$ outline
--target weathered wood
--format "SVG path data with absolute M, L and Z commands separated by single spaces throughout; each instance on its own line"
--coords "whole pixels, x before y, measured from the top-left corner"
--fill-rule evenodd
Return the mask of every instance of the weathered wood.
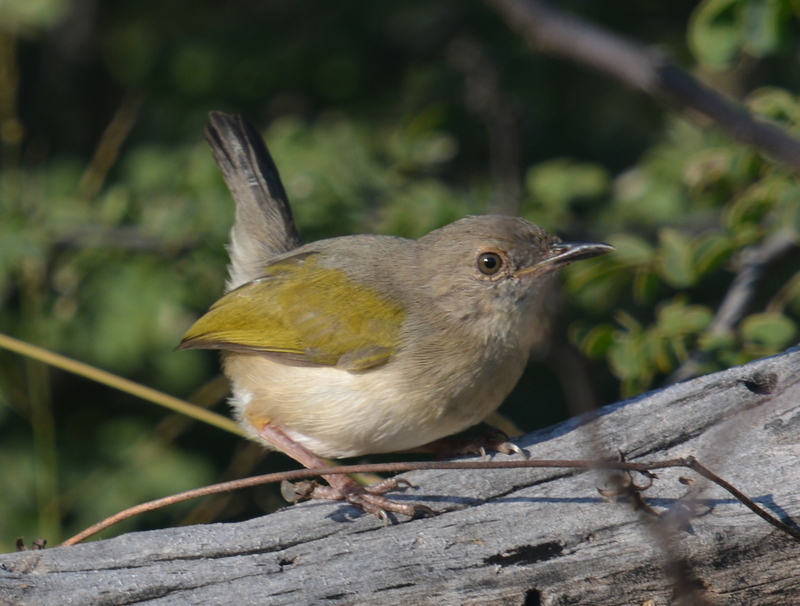
M 700 588 L 709 604 L 800 604 L 800 545 L 755 516 L 717 486 L 704 489 L 699 514 L 673 530 L 623 503 L 607 503 L 596 492 L 605 480 L 603 472 L 575 474 L 562 470 L 417 471 L 406 476 L 419 488 L 396 497 L 426 503 L 440 513 L 434 518 L 406 521 L 389 527 L 340 503 L 308 502 L 248 522 L 187 527 L 132 534 L 78 546 L 0 555 L 0 604 L 43 606 L 73 604 L 123 605 L 224 604 L 515 604 L 667 604 L 686 587 Z M 693 455 L 774 513 L 790 521 L 800 516 L 800 351 L 796 350 L 606 407 L 593 420 L 572 420 L 520 440 L 534 458 L 613 457 L 621 449 L 631 461 Z M 694 474 L 685 470 L 666 470 L 646 493 L 650 504 L 679 518 L 686 502 L 676 500 L 688 490 L 677 478 Z

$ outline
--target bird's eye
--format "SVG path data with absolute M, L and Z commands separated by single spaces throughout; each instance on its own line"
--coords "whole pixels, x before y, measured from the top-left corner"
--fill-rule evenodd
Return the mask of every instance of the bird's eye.
M 490 276 L 495 274 L 503 267 L 503 259 L 499 254 L 491 252 L 480 253 L 477 263 L 479 271 L 485 275 Z

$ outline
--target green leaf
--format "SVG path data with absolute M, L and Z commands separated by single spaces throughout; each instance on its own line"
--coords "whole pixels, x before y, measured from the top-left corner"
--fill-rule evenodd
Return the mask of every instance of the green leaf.
M 526 184 L 528 189 L 533 196 L 547 206 L 561 207 L 577 197 L 588 197 L 600 195 L 606 192 L 609 185 L 609 180 L 607 172 L 601 165 L 590 163 L 581 163 L 565 158 L 560 158 L 537 164 L 529 169 L 526 178 Z
M 69 11 L 70 3 L 65 0 L 6 0 L 0 3 L 0 21 L 5 31 L 24 30 L 35 28 L 48 28 L 58 23 Z
M 703 150 L 690 156 L 687 161 L 683 173 L 683 180 L 694 192 L 712 187 L 730 176 L 733 152 L 732 148 L 722 148 L 716 147 Z
M 712 68 L 721 69 L 727 67 L 740 51 L 741 41 L 737 19 L 737 9 L 740 4 L 740 0 L 704 0 L 695 10 L 690 21 L 688 33 L 688 41 L 690 48 L 700 63 Z
M 639 304 L 644 304 L 652 299 L 656 295 L 660 283 L 655 273 L 649 270 L 639 270 L 634 274 L 634 278 L 632 290 L 635 302 Z
M 652 336 L 639 331 L 623 332 L 617 331 L 615 335 L 615 342 L 609 352 L 608 360 L 612 371 L 621 381 L 621 391 L 623 396 L 627 397 L 643 391 L 651 384 L 654 374 L 654 364 L 652 358 L 653 347 Z
M 741 25 L 746 51 L 756 57 L 761 57 L 772 53 L 778 49 L 784 38 L 787 20 L 785 18 L 788 6 L 783 0 L 747 0 L 742 6 L 741 15 L 739 21 Z
M 649 372 L 650 363 L 644 355 L 648 339 L 642 331 L 616 333 L 616 341 L 610 351 L 609 362 L 615 375 L 621 379 L 629 379 L 641 376 Z
M 616 249 L 613 256 L 614 261 L 625 267 L 630 267 L 634 268 L 651 263 L 655 257 L 655 250 L 653 246 L 641 237 L 630 234 L 619 234 L 609 238 L 609 241 Z
M 614 327 L 609 324 L 602 324 L 594 327 L 582 338 L 579 344 L 582 352 L 588 357 L 597 359 L 603 358 L 613 345 Z
M 732 331 L 727 331 L 723 332 L 705 333 L 698 339 L 698 348 L 705 353 L 717 355 L 721 352 L 730 351 L 737 347 L 737 340 Z
M 800 103 L 795 95 L 786 90 L 775 87 L 763 87 L 747 95 L 746 104 L 749 109 L 760 116 L 782 122 L 787 122 L 791 125 L 800 125 Z
M 721 234 L 713 234 L 706 237 L 694 248 L 693 259 L 694 268 L 698 276 L 708 273 L 718 268 L 725 260 L 729 258 L 733 249 L 732 243 L 729 237 Z
M 681 298 L 661 305 L 657 312 L 657 325 L 660 333 L 669 337 L 688 334 L 697 333 L 705 329 L 712 320 L 712 313 L 707 307 L 700 305 L 687 305 Z
M 693 264 L 693 255 L 692 244 L 689 238 L 674 229 L 666 228 L 660 231 L 659 236 L 661 246 L 659 258 L 659 273 L 666 283 L 676 288 L 685 288 L 694 284 L 698 277 Z
M 741 322 L 740 331 L 744 340 L 755 346 L 767 348 L 772 351 L 780 351 L 789 345 L 794 339 L 797 332 L 797 326 L 793 320 L 781 314 L 775 313 L 760 313 L 748 316 Z
M 788 0 L 704 0 L 696 9 L 690 22 L 688 36 L 689 45 L 699 62 L 714 69 L 727 68 L 740 52 L 744 51 L 755 57 L 761 57 L 774 53 L 781 45 L 786 35 L 787 17 L 791 9 Z

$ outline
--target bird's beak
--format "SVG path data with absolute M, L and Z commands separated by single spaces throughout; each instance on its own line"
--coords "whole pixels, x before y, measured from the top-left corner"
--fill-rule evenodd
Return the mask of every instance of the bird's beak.
M 550 249 L 550 256 L 531 266 L 520 269 L 513 275 L 516 277 L 533 273 L 546 273 L 569 264 L 573 262 L 590 258 L 605 254 L 615 250 L 613 246 L 603 243 L 567 243 L 559 242 L 552 245 Z

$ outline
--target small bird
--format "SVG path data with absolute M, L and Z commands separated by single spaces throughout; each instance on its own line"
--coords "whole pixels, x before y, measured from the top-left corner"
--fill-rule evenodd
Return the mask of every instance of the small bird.
M 606 253 L 614 249 L 602 243 L 566 243 L 526 220 L 504 216 L 470 216 L 436 230 L 417 240 L 375 235 L 344 236 L 301 245 L 287 197 L 273 160 L 258 133 L 241 117 L 212 112 L 205 133 L 237 207 L 229 244 L 230 261 L 227 293 L 187 331 L 178 349 L 223 349 L 223 367 L 232 384 L 234 414 L 249 435 L 311 467 L 326 467 L 320 457 L 339 458 L 434 447 L 437 441 L 479 423 L 498 408 L 520 378 L 535 340 L 542 330 L 544 298 L 558 269 L 572 262 Z M 409 515 L 431 512 L 427 507 L 393 502 L 381 494 L 399 484 L 391 480 L 366 488 L 345 475 L 323 476 L 330 486 L 315 485 L 298 497 L 343 499 L 363 510 L 385 518 L 387 512 Z

